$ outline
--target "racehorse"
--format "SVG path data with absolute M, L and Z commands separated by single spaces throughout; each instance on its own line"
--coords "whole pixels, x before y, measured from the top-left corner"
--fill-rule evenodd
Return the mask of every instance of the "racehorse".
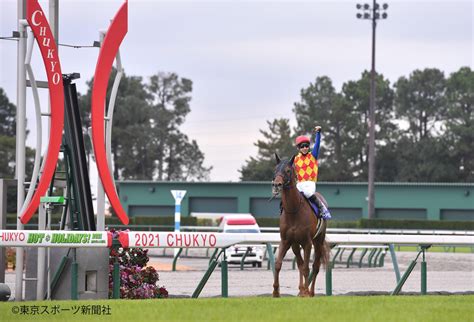
M 278 250 L 278 253 L 275 265 L 275 271 L 273 289 L 273 297 L 280 297 L 279 284 L 279 274 L 282 266 L 282 262 L 290 246 L 295 254 L 299 272 L 299 291 L 298 296 L 307 297 L 313 297 L 314 293 L 316 278 L 322 262 L 326 266 L 329 260 L 330 247 L 325 240 L 327 221 L 316 217 L 311 207 L 304 196 L 296 189 L 296 174 L 293 165 L 295 155 L 289 160 L 282 160 L 275 154 L 277 164 L 275 168 L 274 177 L 272 181 L 272 189 L 273 197 L 281 195 L 280 233 L 281 239 Z M 312 279 L 313 280 L 309 281 L 309 266 L 312 247 L 314 245 L 315 255 L 312 266 L 313 270 Z M 319 200 L 327 206 L 327 201 L 317 192 Z M 302 259 L 300 251 L 300 247 L 303 249 L 304 255 Z

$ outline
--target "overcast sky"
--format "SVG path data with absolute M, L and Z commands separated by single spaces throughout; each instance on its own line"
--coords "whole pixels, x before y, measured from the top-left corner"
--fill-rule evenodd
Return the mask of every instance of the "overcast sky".
M 129 0 L 129 30 L 121 48 L 122 63 L 127 74 L 148 77 L 160 71 L 176 73 L 193 81 L 191 111 L 181 130 L 197 141 L 206 158 L 205 165 L 214 167 L 211 176 L 211 181 L 238 181 L 239 170 L 250 156 L 256 156 L 257 150 L 253 143 L 262 138 L 258 129 L 267 129 L 266 121 L 284 117 L 294 120 L 292 110 L 294 102 L 300 101 L 299 93 L 319 76 L 326 75 L 330 77 L 338 90 L 344 82 L 359 79 L 363 70 L 370 68 L 371 50 L 371 22 L 356 19 L 356 1 L 157 1 Z M 439 68 L 448 75 L 463 66 L 473 67 L 473 25 L 474 7 L 472 1 L 399 1 L 388 1 L 388 19 L 379 21 L 377 28 L 377 48 L 376 69 L 393 83 L 401 76 L 407 76 L 416 69 Z M 89 45 L 98 38 L 98 31 L 107 29 L 110 20 L 121 5 L 123 0 L 94 1 L 64 0 L 60 2 L 60 20 L 59 43 Z M 98 52 L 98 48 L 76 49 L 60 47 L 60 56 L 63 73 L 80 72 L 81 78 L 77 83 L 79 92 L 84 93 L 86 88 L 85 82 L 93 76 Z M 10 100 L 16 104 L 16 42 L 0 40 L 0 87 L 5 89 Z M 16 29 L 16 1 L 0 0 L 0 36 L 9 36 Z M 30 93 L 27 113 L 30 132 L 27 144 L 34 145 L 35 128 L 32 101 Z M 46 79 L 37 49 L 33 62 L 37 79 Z M 44 10 L 48 12 L 48 1 L 39 1 Z M 42 109 L 47 103 L 46 93 L 42 93 Z

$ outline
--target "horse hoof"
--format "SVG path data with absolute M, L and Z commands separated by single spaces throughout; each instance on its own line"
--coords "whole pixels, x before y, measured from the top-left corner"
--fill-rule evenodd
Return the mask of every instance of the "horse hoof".
M 299 297 L 310 297 L 310 293 L 307 291 L 300 291 L 298 294 Z
M 280 293 L 277 291 L 273 291 L 273 294 L 272 294 L 274 298 L 279 298 L 280 297 Z
M 315 293 L 314 292 L 310 292 L 309 295 L 310 297 L 314 297 L 315 295 Z

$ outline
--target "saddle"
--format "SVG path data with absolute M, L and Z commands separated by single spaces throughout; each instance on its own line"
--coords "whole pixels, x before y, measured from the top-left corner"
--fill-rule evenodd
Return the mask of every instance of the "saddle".
M 319 208 L 318 204 L 317 204 L 313 201 L 305 197 L 303 193 L 301 192 L 300 192 L 303 197 L 308 203 L 313 211 L 313 212 L 318 219 L 322 219 L 326 220 L 331 219 L 331 217 L 329 213 L 326 213 L 329 215 L 324 216 L 326 215 L 322 214 Z M 318 197 L 316 196 L 315 196 L 316 198 Z
M 331 215 L 328 212 L 328 216 L 324 216 L 321 212 L 317 204 L 309 199 L 305 197 L 305 196 L 301 191 L 300 193 L 305 200 L 307 201 L 311 208 L 315 216 L 319 219 L 321 219 L 326 220 L 331 219 Z M 279 205 L 280 211 L 280 217 L 281 215 L 283 210 L 283 206 L 281 200 Z

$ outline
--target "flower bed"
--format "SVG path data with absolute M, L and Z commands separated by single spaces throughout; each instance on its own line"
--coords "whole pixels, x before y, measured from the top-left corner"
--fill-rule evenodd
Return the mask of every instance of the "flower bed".
M 109 263 L 109 298 L 112 298 L 113 290 L 113 267 L 115 262 L 119 263 L 120 275 L 120 298 L 127 299 L 139 299 L 168 298 L 168 292 L 165 287 L 157 285 L 159 279 L 159 275 L 155 268 L 150 266 L 146 266 L 149 260 L 147 249 L 137 248 L 114 248 L 110 250 Z M 112 232 L 116 235 L 116 232 Z

